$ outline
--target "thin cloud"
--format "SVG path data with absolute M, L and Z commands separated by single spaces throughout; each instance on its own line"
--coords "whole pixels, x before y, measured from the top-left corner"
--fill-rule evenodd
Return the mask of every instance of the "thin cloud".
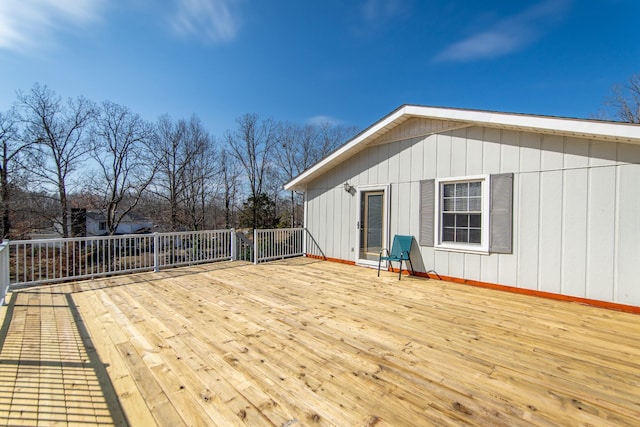
M 237 0 L 176 0 L 177 9 L 174 15 L 170 19 L 171 26 L 176 33 L 185 36 L 194 36 L 209 42 L 224 42 L 232 40 L 236 37 L 239 29 L 239 18 L 233 9 L 238 2 Z
M 548 0 L 532 7 L 515 16 L 509 17 L 498 22 L 491 28 L 477 33 L 448 47 L 435 58 L 435 62 L 465 62 L 502 56 L 517 51 L 534 42 L 541 37 L 547 29 L 548 24 L 558 21 L 569 4 L 569 0 Z
M 78 0 L 68 1 L 46 0 L 23 0 L 19 1 L 0 1 L 0 49 L 23 52 L 41 48 L 47 45 L 54 44 L 59 33 L 73 31 L 85 28 L 90 24 L 100 20 L 104 4 L 103 0 Z
M 365 22 L 370 25 L 374 25 L 387 20 L 392 19 L 403 14 L 404 14 L 407 4 L 406 0 L 367 0 L 363 3 L 362 10 L 362 17 Z
M 310 118 L 306 120 L 306 123 L 313 126 L 331 125 L 333 126 L 340 125 L 344 123 L 343 121 L 333 117 L 325 115 L 318 115 Z
M 357 24 L 352 28 L 356 35 L 367 37 L 376 34 L 394 24 L 410 16 L 413 0 L 365 0 L 360 4 Z

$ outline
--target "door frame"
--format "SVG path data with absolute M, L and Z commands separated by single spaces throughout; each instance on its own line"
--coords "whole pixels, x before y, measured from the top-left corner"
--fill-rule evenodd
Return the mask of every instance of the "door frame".
M 364 185 L 356 186 L 356 197 L 357 201 L 356 212 L 356 217 L 354 223 L 356 233 L 356 244 L 354 258 L 355 263 L 358 265 L 368 266 L 377 268 L 378 264 L 378 260 L 369 260 L 360 258 L 360 247 L 361 241 L 360 234 L 360 229 L 362 202 L 362 194 L 366 192 L 383 191 L 383 214 L 382 247 L 388 247 L 390 231 L 389 227 L 390 221 L 389 223 L 391 209 L 390 202 L 390 184 L 379 184 L 377 185 Z

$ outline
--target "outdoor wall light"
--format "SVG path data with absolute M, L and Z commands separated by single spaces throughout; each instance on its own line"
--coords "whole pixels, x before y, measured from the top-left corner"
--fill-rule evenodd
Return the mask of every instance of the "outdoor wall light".
M 347 182 L 345 182 L 344 185 L 344 190 L 349 193 L 351 194 L 353 190 L 353 187 Z

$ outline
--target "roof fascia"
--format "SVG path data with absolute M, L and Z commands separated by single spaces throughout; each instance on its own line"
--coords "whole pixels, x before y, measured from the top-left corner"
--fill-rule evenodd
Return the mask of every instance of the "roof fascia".
M 618 122 L 608 122 L 604 121 L 543 116 L 475 110 L 467 110 L 436 107 L 428 107 L 409 105 L 406 110 L 408 114 L 426 118 L 460 121 L 483 126 L 508 128 L 556 134 L 579 135 L 588 138 L 633 143 L 640 143 L 640 125 Z
M 379 136 L 379 132 L 392 125 L 396 122 L 401 123 L 409 118 L 414 117 L 462 122 L 469 126 L 475 125 L 488 127 L 501 128 L 577 137 L 615 142 L 622 142 L 640 144 L 640 126 L 635 124 L 543 116 L 485 111 L 411 105 L 403 105 L 378 121 L 338 149 L 284 185 L 284 189 L 290 191 L 304 189 L 307 180 L 326 168 L 332 167 L 333 163 L 343 157 L 347 158 L 361 150 L 370 138 Z
M 404 110 L 407 106 L 402 106 L 391 113 L 357 135 L 351 140 L 317 163 L 302 173 L 292 180 L 285 184 L 284 189 L 288 191 L 299 190 L 303 188 L 300 184 L 317 171 L 323 169 L 334 162 L 334 160 L 348 154 L 353 151 L 359 151 L 358 146 L 375 134 L 380 130 L 396 121 L 405 115 Z

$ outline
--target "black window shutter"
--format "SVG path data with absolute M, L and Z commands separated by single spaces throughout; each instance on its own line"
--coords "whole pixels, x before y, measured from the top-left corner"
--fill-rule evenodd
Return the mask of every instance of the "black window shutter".
M 512 172 L 508 174 L 499 174 L 491 175 L 490 182 L 490 238 L 489 251 L 493 253 L 513 253 L 512 249 L 513 231 L 513 182 L 514 176 Z
M 419 233 L 419 246 L 434 247 L 434 226 L 435 204 L 435 179 L 430 180 L 424 180 L 420 182 L 420 210 L 419 214 L 420 218 Z

